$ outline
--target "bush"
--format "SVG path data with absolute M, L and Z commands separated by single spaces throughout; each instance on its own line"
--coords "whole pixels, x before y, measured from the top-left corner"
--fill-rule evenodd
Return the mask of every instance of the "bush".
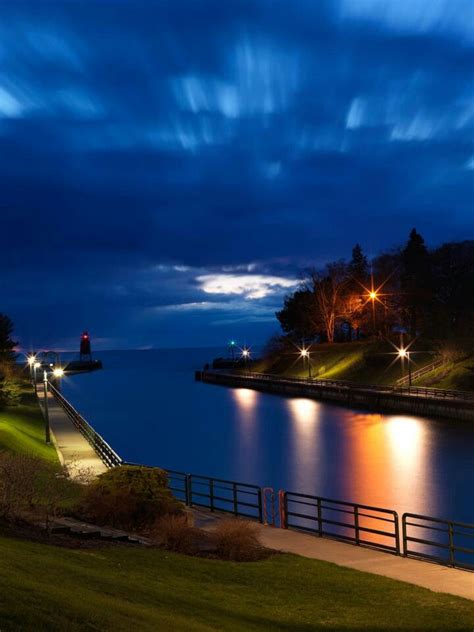
M 154 524 L 159 517 L 170 514 L 174 515 L 182 513 L 183 509 L 180 503 L 174 499 L 167 485 L 168 481 L 166 473 L 158 468 L 153 468 L 137 466 L 121 466 L 109 470 L 101 475 L 86 488 L 82 509 L 86 518 L 91 520 L 98 524 L 127 529 L 142 529 Z
M 186 515 L 167 515 L 159 519 L 154 526 L 152 531 L 153 535 L 164 548 L 172 551 L 191 555 L 197 553 L 199 549 L 199 542 L 202 535 L 200 531 L 190 524 Z
M 37 457 L 23 454 L 16 454 L 8 452 L 0 452 L 0 516 L 8 520 L 14 520 L 22 518 L 34 518 L 45 522 L 48 528 L 52 519 L 61 513 L 73 496 L 77 496 L 78 485 L 73 481 L 69 479 L 64 469 Z
M 229 518 L 218 522 L 217 526 L 212 533 L 216 551 L 219 557 L 226 560 L 241 561 L 255 561 L 265 556 L 265 550 L 260 544 L 257 533 L 258 529 L 257 524 L 242 520 L 233 518 Z

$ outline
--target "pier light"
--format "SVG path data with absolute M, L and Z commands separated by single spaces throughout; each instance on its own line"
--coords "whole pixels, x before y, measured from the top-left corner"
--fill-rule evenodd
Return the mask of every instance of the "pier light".
M 370 299 L 374 301 L 377 297 L 377 292 L 373 290 L 369 292 L 369 295 Z
M 39 369 L 41 367 L 41 363 L 37 362 L 35 362 L 33 366 L 35 369 Z
M 309 356 L 309 353 L 307 349 L 304 348 L 300 350 L 300 354 L 302 358 L 305 358 Z
M 242 357 L 244 358 L 248 358 L 250 355 L 250 350 L 246 348 L 242 349 Z
M 27 360 L 30 367 L 31 367 L 35 364 L 36 360 L 36 356 L 32 355 L 30 356 L 28 356 Z
M 53 371 L 53 373 L 54 377 L 59 378 L 64 376 L 64 370 L 61 368 L 55 368 Z
M 398 349 L 398 354 L 399 358 L 408 358 L 409 356 L 408 351 L 404 348 L 403 347 Z

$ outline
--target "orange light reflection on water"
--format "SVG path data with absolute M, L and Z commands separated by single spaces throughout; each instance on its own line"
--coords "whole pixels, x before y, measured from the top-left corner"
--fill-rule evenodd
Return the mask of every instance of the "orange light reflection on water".
M 319 441 L 320 411 L 321 404 L 313 400 L 302 398 L 287 399 L 287 403 L 292 423 L 292 431 L 290 437 L 290 444 L 287 457 L 293 461 L 293 467 L 287 468 L 295 473 L 293 488 L 295 491 L 302 488 L 304 483 L 315 480 L 319 469 L 322 465 L 320 456 L 321 446 Z

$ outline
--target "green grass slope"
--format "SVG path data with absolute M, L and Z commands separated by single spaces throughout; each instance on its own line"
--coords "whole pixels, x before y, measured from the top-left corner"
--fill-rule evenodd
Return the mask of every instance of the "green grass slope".
M 23 385 L 20 404 L 0 411 L 0 450 L 6 450 L 18 453 L 24 453 L 44 458 L 52 462 L 58 462 L 56 451 L 54 447 L 45 444 L 45 426 L 43 417 L 35 396 L 29 385 Z
M 401 363 L 396 357 L 395 349 L 386 341 L 377 341 L 373 342 L 362 342 L 340 343 L 313 345 L 311 349 L 311 366 L 312 376 L 326 379 L 347 380 L 369 384 L 392 384 L 403 375 Z M 255 370 L 295 377 L 308 377 L 308 370 L 296 348 L 286 352 L 272 355 L 256 365 Z M 422 366 L 433 361 L 433 356 L 430 346 L 426 345 L 422 348 L 421 343 L 415 357 L 416 366 Z
M 3 632 L 10 630 L 58 630 L 145 631 L 283 630 L 289 632 L 325 630 L 454 630 L 471 630 L 474 619 L 474 602 L 436 593 L 410 585 L 325 563 L 289 555 L 278 555 L 261 562 L 240 564 L 188 557 L 152 549 L 120 548 L 72 550 L 0 537 L 0 625 Z

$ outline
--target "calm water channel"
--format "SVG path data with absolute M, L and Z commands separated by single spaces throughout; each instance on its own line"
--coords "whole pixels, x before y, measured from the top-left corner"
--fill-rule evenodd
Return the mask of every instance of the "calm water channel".
M 193 371 L 218 354 L 218 350 L 177 350 L 109 352 L 97 354 L 104 362 L 104 371 L 71 377 L 63 381 L 63 393 L 124 459 L 184 471 L 389 508 L 401 513 L 408 511 L 474 523 L 474 424 L 400 415 L 384 415 L 298 398 L 286 398 L 244 389 L 234 389 L 195 383 Z

